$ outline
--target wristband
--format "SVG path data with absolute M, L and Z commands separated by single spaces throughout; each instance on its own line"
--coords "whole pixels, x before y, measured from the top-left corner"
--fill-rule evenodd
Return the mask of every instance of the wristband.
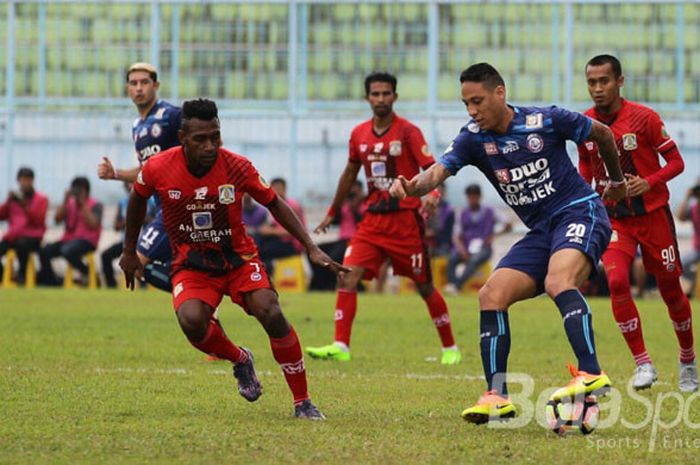
M 615 181 L 611 179 L 610 181 L 609 179 L 609 185 L 613 188 L 615 188 L 625 184 L 625 180 Z
M 439 190 L 437 189 L 433 189 L 432 191 L 427 194 L 432 197 L 437 199 L 438 201 L 440 200 L 442 196 Z
M 336 208 L 335 208 L 332 206 L 328 208 L 327 212 L 327 216 L 330 217 L 335 217 L 337 213 Z

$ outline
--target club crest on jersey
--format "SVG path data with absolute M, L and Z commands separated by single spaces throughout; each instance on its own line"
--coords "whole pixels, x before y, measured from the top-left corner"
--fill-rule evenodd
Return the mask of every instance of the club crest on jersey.
M 510 174 L 508 169 L 498 169 L 500 170 L 495 170 L 494 173 L 499 183 L 504 184 L 508 184 L 510 181 Z
M 379 142 L 374 145 L 374 150 L 373 148 L 374 153 L 378 153 L 377 154 L 381 152 L 384 146 L 384 144 L 383 142 Z
M 364 143 L 362 144 L 360 144 L 359 147 L 360 152 L 363 153 L 367 151 L 368 145 Z
M 385 177 L 386 175 L 386 166 L 384 162 L 371 162 L 371 173 L 373 177 Z
M 194 190 L 195 196 L 195 200 L 205 200 L 208 191 L 208 187 L 207 186 L 203 186 Z
M 589 142 L 585 142 L 585 146 L 587 150 L 592 151 L 593 151 L 595 147 L 595 143 L 591 141 L 587 141 Z
M 498 155 L 498 150 L 497 146 L 495 142 L 488 142 L 483 144 L 484 149 L 486 154 L 489 155 Z
M 544 142 L 542 138 L 539 134 L 533 134 L 528 135 L 526 141 L 526 145 L 528 149 L 531 153 L 537 153 L 542 150 L 544 146 Z
M 626 150 L 634 150 L 638 148 L 636 134 L 632 133 L 627 133 L 629 134 L 623 134 L 622 138 L 623 144 L 623 148 Z
M 197 230 L 211 229 L 213 224 L 211 212 L 198 212 L 192 213 L 192 218 L 194 229 Z
M 261 273 L 257 272 L 253 272 L 250 276 L 251 281 L 256 282 L 260 281 L 262 280 L 262 276 Z
M 537 113 L 535 114 L 530 114 L 526 116 L 525 124 L 526 128 L 531 129 L 543 128 L 543 117 L 542 113 Z
M 231 184 L 227 184 L 218 186 L 219 198 L 219 203 L 226 205 L 231 204 L 235 202 L 235 186 Z
M 399 156 L 401 155 L 402 145 L 400 140 L 395 140 L 397 141 L 391 141 L 389 144 L 389 152 L 390 156 Z
M 171 199 L 176 200 L 180 199 L 181 195 L 181 191 L 179 190 L 169 190 L 168 193 L 168 197 Z
M 160 136 L 162 133 L 162 129 L 160 125 L 158 124 L 153 124 L 151 128 L 151 133 L 152 137 L 156 138 Z

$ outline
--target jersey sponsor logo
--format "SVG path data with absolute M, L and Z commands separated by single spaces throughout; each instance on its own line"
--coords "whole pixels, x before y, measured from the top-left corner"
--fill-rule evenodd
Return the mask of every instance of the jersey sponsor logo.
M 184 284 L 182 283 L 178 283 L 173 290 L 173 296 L 176 297 L 184 290 Z
M 374 150 L 373 148 L 374 153 L 380 153 L 384 147 L 384 143 L 383 142 L 379 142 L 374 145 Z
M 192 219 L 193 225 L 195 230 L 211 229 L 213 225 L 213 221 L 211 213 L 212 212 L 206 211 L 204 212 L 196 212 L 192 214 Z
M 494 173 L 496 177 L 500 184 L 506 184 L 510 183 L 510 174 L 508 169 L 498 169 L 500 170 L 495 170 Z
M 216 208 L 216 204 L 212 203 L 196 202 L 198 203 L 193 204 L 189 204 L 185 206 L 186 210 L 191 211 L 206 211 L 215 210 Z
M 506 141 L 506 143 L 502 150 L 503 155 L 510 153 L 518 151 L 520 149 L 519 144 L 515 141 Z
M 156 144 L 145 147 L 145 148 L 139 150 L 139 157 L 142 162 L 161 151 L 161 149 L 160 145 Z
M 534 129 L 543 128 L 543 117 L 542 113 L 536 113 L 534 114 L 530 114 L 526 116 L 525 126 L 529 129 Z
M 156 119 L 163 119 L 164 114 L 166 110 L 166 108 L 159 108 L 155 114 L 154 117 Z
M 168 190 L 168 197 L 171 199 L 175 200 L 179 200 L 181 197 L 181 191 L 179 190 Z
M 359 147 L 360 152 L 363 153 L 367 151 L 368 145 L 364 143 L 362 144 L 360 144 Z
M 526 140 L 526 145 L 528 149 L 531 153 L 538 153 L 542 150 L 544 146 L 544 142 L 542 138 L 539 134 L 529 134 Z
M 477 133 L 480 131 L 480 127 L 479 126 L 475 121 L 472 121 L 467 124 L 467 129 L 468 131 L 473 133 Z
M 373 177 L 385 177 L 386 175 L 386 166 L 384 162 L 371 162 L 370 169 L 371 173 Z
M 226 205 L 230 204 L 235 202 L 235 186 L 231 184 L 227 184 L 218 186 L 219 196 L 219 203 Z
M 518 206 L 527 205 L 538 201 L 556 192 L 553 183 L 550 179 L 551 175 L 546 158 L 541 158 L 531 162 L 509 169 L 494 170 L 494 174 L 499 182 L 499 187 L 502 192 L 507 204 L 511 206 Z
M 402 151 L 402 144 L 400 140 L 395 140 L 397 141 L 391 141 L 389 144 L 389 155 L 392 156 L 400 156 Z
M 484 150 L 487 155 L 498 155 L 498 150 L 497 146 L 495 142 L 488 142 L 483 144 Z
M 258 282 L 262 280 L 262 276 L 261 273 L 257 272 L 253 272 L 250 276 L 250 280 L 254 282 Z
M 427 144 L 424 144 L 421 148 L 421 152 L 425 157 L 432 158 L 433 156 L 432 152 Z
M 208 187 L 206 186 L 202 186 L 204 187 L 197 188 L 194 190 L 195 196 L 195 200 L 204 200 L 206 197 L 208 191 Z
M 162 133 L 162 129 L 160 125 L 158 124 L 153 124 L 151 128 L 151 133 L 152 137 L 156 138 L 160 136 Z
M 194 227 L 187 224 L 179 224 L 178 230 L 189 234 L 189 239 L 193 242 L 210 242 L 217 243 L 221 241 L 221 237 L 231 237 L 232 233 L 232 229 L 230 228 L 221 230 L 207 229 L 201 229 L 196 226 Z M 193 213 L 193 223 L 195 215 L 211 215 L 211 212 L 199 212 L 197 213 Z M 241 256 L 245 261 L 246 257 Z
M 623 134 L 622 138 L 624 151 L 625 150 L 634 150 L 638 148 L 636 134 L 632 133 L 627 133 L 629 134 Z

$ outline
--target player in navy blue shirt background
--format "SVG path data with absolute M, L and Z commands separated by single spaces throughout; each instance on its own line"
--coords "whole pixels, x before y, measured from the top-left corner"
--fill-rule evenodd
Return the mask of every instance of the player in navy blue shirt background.
M 148 63 L 138 62 L 131 65 L 126 73 L 126 84 L 127 92 L 137 109 L 140 116 L 133 122 L 132 133 L 139 165 L 133 168 L 117 170 L 108 157 L 103 157 L 103 161 L 98 166 L 98 176 L 102 179 L 135 182 L 141 165 L 154 155 L 175 146 L 179 146 L 178 132 L 181 124 L 181 109 L 156 97 L 160 85 L 156 68 Z M 169 292 L 172 290 L 169 277 L 171 256 L 171 251 L 163 223 L 159 200 L 156 198 L 157 208 L 155 219 L 144 228 L 138 241 L 137 252 L 144 267 L 145 280 L 156 287 Z
M 604 194 L 605 198 L 620 199 L 626 195 L 626 188 L 613 135 L 608 127 L 583 115 L 555 107 L 515 107 L 507 104 L 505 83 L 497 70 L 486 62 L 469 66 L 460 76 L 462 98 L 472 119 L 465 125 L 437 163 L 411 180 L 399 177 L 391 187 L 391 194 L 399 198 L 424 195 L 466 165 L 473 165 L 483 172 L 502 198 L 531 230 L 509 250 L 479 293 L 481 354 L 488 390 L 474 406 L 461 412 L 464 419 L 477 424 L 515 416 L 515 409 L 509 398 L 506 384 L 507 360 L 510 349 L 510 334 L 507 309 L 513 304 L 545 292 L 554 300 L 561 313 L 569 341 L 578 360 L 578 368 L 570 367 L 573 377 L 570 383 L 552 394 L 552 400 L 558 401 L 580 395 L 603 393 L 610 388 L 610 379 L 600 368 L 596 356 L 590 309 L 577 288 L 593 271 L 610 238 L 610 223 L 600 198 L 579 175 L 569 158 L 565 144 L 567 139 L 580 143 L 589 139 L 597 143 L 611 179 Z

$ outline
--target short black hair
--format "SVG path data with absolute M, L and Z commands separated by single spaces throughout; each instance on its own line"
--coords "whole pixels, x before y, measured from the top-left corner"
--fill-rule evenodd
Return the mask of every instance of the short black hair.
M 477 184 L 471 184 L 466 187 L 465 192 L 466 195 L 481 195 L 481 190 L 479 185 Z
M 602 54 L 593 57 L 587 62 L 586 67 L 587 70 L 588 66 L 601 66 L 606 64 L 610 64 L 612 68 L 615 78 L 619 78 L 622 74 L 622 68 L 619 59 L 612 55 L 606 54 Z
M 182 107 L 182 120 L 198 119 L 205 121 L 210 121 L 214 119 L 218 119 L 218 109 L 214 101 L 204 98 L 198 98 L 184 101 Z
M 20 167 L 17 173 L 17 180 L 18 180 L 23 177 L 27 177 L 33 179 L 35 178 L 34 172 L 31 168 L 27 167 Z
M 275 177 L 277 178 L 273 178 L 270 182 L 271 186 L 273 184 L 281 184 L 285 189 L 287 186 L 287 184 L 285 179 L 281 177 Z
M 397 87 L 397 78 L 393 74 L 386 72 L 373 72 L 366 76 L 364 83 L 365 91 L 365 96 L 369 95 L 371 83 L 376 82 L 383 82 L 391 84 L 394 93 L 396 93 Z
M 71 183 L 71 188 L 74 189 L 85 189 L 85 190 L 89 195 L 90 189 L 90 183 L 89 181 L 86 177 L 82 176 L 78 176 L 73 179 Z
M 490 89 L 494 89 L 500 85 L 505 87 L 505 83 L 499 72 L 490 64 L 483 62 L 481 63 L 474 64 L 461 72 L 460 79 L 460 83 L 469 82 L 474 82 L 481 83 Z

